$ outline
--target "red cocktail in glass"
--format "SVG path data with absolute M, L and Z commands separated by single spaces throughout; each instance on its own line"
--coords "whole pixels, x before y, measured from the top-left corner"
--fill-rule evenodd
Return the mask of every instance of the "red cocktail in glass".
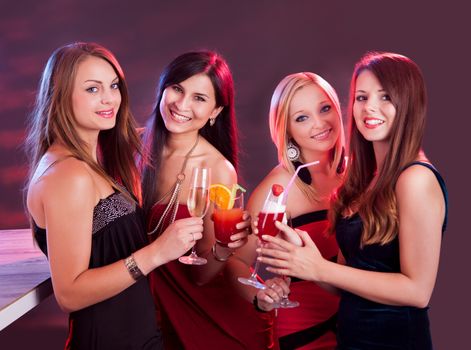
M 218 243 L 223 246 L 227 246 L 227 244 L 231 242 L 230 236 L 235 234 L 240 231 L 236 229 L 236 224 L 243 221 L 242 219 L 243 213 L 243 209 L 239 208 L 225 209 L 215 208 L 213 214 L 214 228 L 215 238 Z

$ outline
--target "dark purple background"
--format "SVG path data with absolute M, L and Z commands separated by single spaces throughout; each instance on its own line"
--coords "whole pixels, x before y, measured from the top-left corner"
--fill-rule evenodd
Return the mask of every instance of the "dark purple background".
M 245 185 L 251 190 L 276 162 L 275 150 L 269 138 L 267 116 L 271 94 L 278 81 L 287 74 L 300 71 L 313 71 L 325 77 L 336 89 L 345 108 L 349 79 L 355 62 L 366 50 L 382 50 L 398 52 L 410 57 L 420 65 L 427 81 L 429 96 L 429 112 L 424 149 L 446 179 L 450 194 L 450 215 L 449 228 L 443 241 L 441 265 L 430 309 L 433 337 L 437 349 L 459 349 L 466 345 L 470 290 L 467 271 L 470 239 L 465 221 L 469 195 L 468 151 L 470 63 L 470 31 L 468 10 L 456 0 L 439 3 L 406 1 L 279 1 L 275 0 L 243 1 L 159 1 L 155 0 L 123 1 L 5 1 L 0 11 L 0 229 L 27 227 L 27 222 L 23 213 L 21 189 L 26 175 L 25 158 L 21 150 L 26 116 L 31 108 L 40 73 L 49 55 L 56 47 L 72 41 L 97 41 L 113 51 L 124 68 L 130 89 L 132 109 L 140 124 L 144 124 L 152 108 L 156 84 L 161 68 L 177 55 L 192 49 L 215 49 L 225 56 L 233 71 L 236 87 L 236 103 L 243 155 L 241 173 Z M 26 348 L 28 342 L 44 349 L 60 347 L 63 341 L 64 321 L 54 310 L 54 302 L 49 302 L 0 334 L 1 349 L 12 348 Z M 39 333 L 45 335 L 49 342 L 35 341 Z

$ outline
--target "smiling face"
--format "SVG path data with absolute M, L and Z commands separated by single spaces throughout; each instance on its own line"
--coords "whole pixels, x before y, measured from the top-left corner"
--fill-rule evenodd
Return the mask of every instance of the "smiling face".
M 76 124 L 77 131 L 81 138 L 85 140 L 89 140 L 89 135 L 96 137 L 100 130 L 107 130 L 113 128 L 116 123 L 116 118 L 121 102 L 121 94 L 119 88 L 119 78 L 111 65 L 103 59 L 92 56 L 88 56 L 84 61 L 79 64 L 74 82 L 72 94 L 72 107 Z
M 179 83 L 168 86 L 164 91 L 162 97 L 159 107 L 163 120 L 168 131 L 172 133 L 182 133 L 193 132 L 203 128 L 210 118 L 216 118 L 223 107 L 216 107 L 216 99 L 213 85 L 209 77 L 204 72 L 193 76 Z
M 339 136 L 340 128 L 339 129 L 340 118 L 331 101 L 323 90 L 318 86 L 314 84 L 309 84 L 297 90 L 293 96 L 288 112 L 288 133 L 295 141 L 301 149 L 301 153 L 310 152 L 328 152 L 334 147 Z
M 389 142 L 390 134 L 396 115 L 396 108 L 392 103 L 388 92 L 384 90 L 376 76 L 370 70 L 364 70 L 357 77 L 355 89 L 355 98 L 353 106 L 353 115 L 357 128 L 366 140 L 379 143 L 385 143 Z

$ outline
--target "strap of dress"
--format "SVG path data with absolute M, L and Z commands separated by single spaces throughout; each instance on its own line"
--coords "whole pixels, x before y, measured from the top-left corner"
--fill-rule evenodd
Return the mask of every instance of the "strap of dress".
M 159 204 L 170 195 L 170 199 L 166 207 L 157 224 L 153 230 L 146 234 L 150 235 L 157 233 L 159 235 L 163 232 L 164 228 L 164 223 L 168 223 L 166 224 L 169 225 L 174 222 L 178 211 L 179 203 L 179 195 L 181 190 L 181 186 L 185 178 L 185 171 L 188 160 L 198 143 L 199 139 L 199 135 L 198 134 L 196 141 L 192 147 L 189 151 L 185 156 L 180 172 L 177 174 L 177 178 L 175 184 L 162 198 L 157 201 L 154 205 L 155 206 Z
M 443 233 L 446 229 L 448 220 L 448 192 L 443 178 L 438 171 L 432 164 L 425 162 L 418 161 L 414 161 L 406 165 L 403 169 L 403 171 L 410 167 L 410 166 L 417 165 L 421 165 L 431 170 L 434 174 L 435 175 L 443 193 L 445 202 L 445 216 L 442 228 Z
M 77 158 L 73 155 L 68 155 L 61 158 L 59 158 L 54 161 L 46 167 L 46 168 L 40 175 L 37 179 L 36 182 L 40 180 L 43 175 L 51 168 L 57 164 L 63 161 L 64 160 L 72 157 L 73 158 Z

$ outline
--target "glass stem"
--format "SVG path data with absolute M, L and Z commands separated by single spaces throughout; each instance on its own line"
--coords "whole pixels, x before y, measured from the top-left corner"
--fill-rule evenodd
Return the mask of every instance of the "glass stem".
M 197 257 L 196 250 L 195 251 L 195 246 L 193 246 L 191 251 L 190 256 L 195 257 Z
M 255 280 L 257 279 L 257 277 L 260 261 L 259 262 L 258 258 L 260 255 L 261 254 L 257 254 L 257 256 L 255 264 L 254 269 L 250 277 L 250 279 Z

